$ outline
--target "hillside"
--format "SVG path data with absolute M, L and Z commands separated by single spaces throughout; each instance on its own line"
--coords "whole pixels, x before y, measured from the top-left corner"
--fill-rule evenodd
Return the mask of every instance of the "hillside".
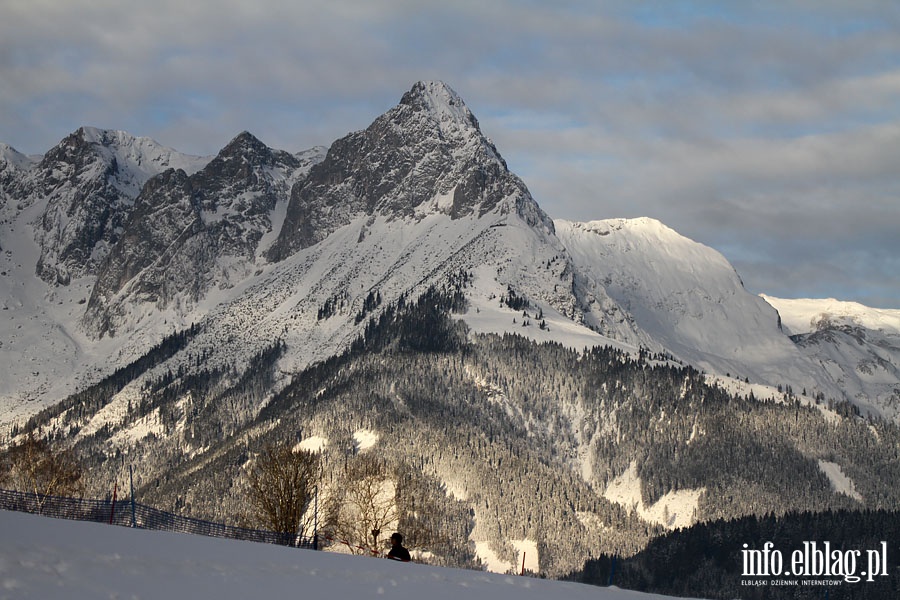
M 320 452 L 326 467 L 320 484 L 326 497 L 342 494 L 353 465 L 375 460 L 395 491 L 399 523 L 442 564 L 461 566 L 479 559 L 512 564 L 521 545 L 533 547 L 534 570 L 555 577 L 579 568 L 585 558 L 604 552 L 631 556 L 659 533 L 699 521 L 783 512 L 897 507 L 899 428 L 890 422 L 866 420 L 783 394 L 770 397 L 734 395 L 694 370 L 656 356 L 596 347 L 583 353 L 552 342 L 538 344 L 519 335 L 474 334 L 465 325 L 464 279 L 455 293 L 426 292 L 416 303 L 385 307 L 346 352 L 307 368 L 259 408 L 285 346 L 277 342 L 255 357 L 245 370 L 208 366 L 189 379 L 157 366 L 188 349 L 199 327 L 172 338 L 137 363 L 38 416 L 28 425 L 42 435 L 67 439 L 92 473 L 107 474 L 91 480 L 100 495 L 128 462 L 135 465 L 136 492 L 142 503 L 227 523 L 241 522 L 246 497 L 245 468 L 267 443 L 298 445 Z M 534 309 L 527 309 L 528 328 L 541 329 Z
M 816 329 L 801 333 L 793 306 L 750 294 L 724 256 L 650 218 L 571 222 L 551 219 L 508 165 L 461 98 L 443 82 L 417 82 L 390 110 L 326 147 L 291 153 L 269 147 L 247 131 L 239 134 L 213 158 L 188 157 L 120 132 L 80 128 L 37 161 L 4 149 L 0 265 L 0 417 L 6 446 L 33 432 L 77 452 L 89 474 L 88 491 L 101 496 L 133 465 L 138 499 L 171 511 L 231 524 L 246 521 L 247 470 L 268 445 L 313 450 L 322 460 L 320 492 L 335 514 L 359 473 L 372 473 L 397 507 L 393 519 L 443 566 L 488 565 L 504 572 L 526 548 L 532 570 L 552 578 L 568 573 L 599 553 L 633 556 L 666 531 L 705 521 L 801 511 L 897 509 L 900 477 L 900 352 L 890 315 L 859 308 L 816 319 Z
M 51 519 L 26 514 L 0 511 L 0 528 L 4 533 L 0 551 L 0 597 L 24 600 L 94 600 L 98 598 L 117 598 L 219 600 L 258 598 L 313 597 L 359 598 L 387 595 L 399 599 L 455 599 L 460 597 L 495 600 L 555 597 L 568 600 L 663 600 L 664 596 L 531 578 L 399 563 L 376 559 L 163 532 L 143 531 L 105 525 Z
M 360 333 L 363 319 L 381 308 L 366 304 L 370 297 L 385 305 L 444 282 L 455 272 L 470 271 L 477 282 L 467 292 L 471 304 L 488 310 L 467 317 L 474 330 L 484 332 L 517 331 L 537 340 L 553 340 L 581 348 L 596 344 L 661 352 L 706 372 L 774 390 L 787 387 L 824 402 L 852 402 L 865 414 L 900 419 L 900 390 L 896 333 L 879 332 L 876 319 L 855 320 L 857 350 L 838 334 L 791 340 L 792 330 L 764 300 L 747 292 L 733 267 L 716 250 L 691 241 L 653 219 L 611 219 L 579 223 L 549 218 L 507 164 L 462 99 L 443 82 L 418 82 L 390 109 L 363 131 L 352 132 L 329 146 L 293 153 L 268 147 L 248 132 L 240 133 L 214 157 L 192 157 L 124 132 L 81 127 L 41 157 L 25 157 L 5 145 L 0 160 L 0 294 L 8 319 L 0 320 L 0 428 L 34 413 L 137 359 L 171 332 L 205 321 L 194 352 L 220 365 L 246 361 L 277 337 L 287 344 L 273 392 L 298 370 L 343 350 Z M 524 331 L 492 302 L 511 293 L 556 326 Z

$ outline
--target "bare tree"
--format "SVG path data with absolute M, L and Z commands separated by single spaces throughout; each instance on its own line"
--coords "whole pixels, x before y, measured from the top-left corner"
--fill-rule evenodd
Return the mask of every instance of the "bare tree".
M 39 497 L 38 504 L 43 505 L 43 496 L 79 496 L 83 495 L 82 467 L 71 450 L 51 447 L 45 440 L 36 438 L 30 433 L 21 443 L 12 446 L 6 451 L 0 464 L 0 486 L 6 487 L 35 494 Z
M 352 553 L 380 553 L 378 541 L 383 533 L 385 539 L 389 536 L 389 532 L 397 528 L 400 514 L 397 503 L 395 483 L 384 462 L 373 456 L 364 454 L 356 457 L 348 464 L 341 482 L 331 491 L 326 508 L 327 523 L 335 537 L 348 541 Z
M 248 499 L 253 512 L 252 518 L 257 525 L 273 531 L 300 536 L 309 535 L 314 516 L 310 514 L 309 508 L 313 499 L 318 478 L 318 455 L 302 450 L 294 450 L 287 446 L 279 446 L 267 445 L 249 470 L 248 475 L 249 490 Z

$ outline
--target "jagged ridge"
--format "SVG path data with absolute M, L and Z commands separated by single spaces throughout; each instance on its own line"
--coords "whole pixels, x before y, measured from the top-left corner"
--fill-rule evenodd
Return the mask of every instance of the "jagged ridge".
M 413 217 L 422 205 L 440 197 L 446 199 L 435 207 L 455 219 L 474 214 L 481 215 L 496 210 L 512 210 L 523 216 L 530 225 L 542 225 L 552 232 L 552 223 L 533 200 L 522 182 L 510 172 L 494 146 L 482 133 L 476 118 L 452 89 L 440 82 L 418 82 L 401 99 L 400 104 L 377 119 L 364 131 L 353 133 L 333 143 L 325 159 L 311 170 L 309 177 L 293 189 L 284 226 L 270 254 L 271 260 L 282 260 L 297 250 L 316 244 L 357 216 L 378 214 L 396 217 Z M 501 208 L 504 201 L 512 204 Z

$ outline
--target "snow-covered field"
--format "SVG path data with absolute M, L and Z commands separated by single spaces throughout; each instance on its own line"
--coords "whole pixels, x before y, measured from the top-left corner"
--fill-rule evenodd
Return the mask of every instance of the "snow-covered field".
M 377 559 L 164 532 L 137 530 L 100 524 L 54 519 L 0 510 L 0 599 L 82 600 L 107 599 L 139 600 L 160 599 L 222 600 L 256 598 L 363 598 L 384 596 L 394 598 L 522 600 L 530 598 L 613 600 L 660 600 L 663 596 L 572 583 L 401 563 Z

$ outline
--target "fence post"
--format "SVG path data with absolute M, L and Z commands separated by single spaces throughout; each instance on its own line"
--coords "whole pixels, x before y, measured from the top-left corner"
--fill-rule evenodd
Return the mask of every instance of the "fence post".
M 313 548 L 314 550 L 318 550 L 318 484 L 315 488 L 314 505 L 314 525 Z
M 117 497 L 117 481 L 114 487 L 114 492 L 112 500 L 110 515 L 109 524 L 111 525 L 113 524 L 115 505 Z
M 131 507 L 131 527 L 134 528 L 136 527 L 135 502 L 134 490 L 133 485 L 133 465 L 129 464 L 130 480 L 130 485 Z

